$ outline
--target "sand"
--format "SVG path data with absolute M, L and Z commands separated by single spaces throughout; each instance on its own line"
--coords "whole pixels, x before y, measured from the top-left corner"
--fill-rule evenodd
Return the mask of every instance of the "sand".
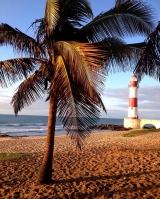
M 153 133 L 146 135 L 130 138 L 121 137 L 124 132 L 111 132 L 109 133 L 97 133 L 93 134 L 87 139 L 82 151 L 77 150 L 68 137 L 64 136 L 55 137 L 55 146 L 53 168 L 52 177 L 53 181 L 49 184 L 41 185 L 37 185 L 36 182 L 38 170 L 42 160 L 45 147 L 45 137 L 2 138 L 0 138 L 0 152 L 24 152 L 26 155 L 18 159 L 7 160 L 0 163 L 0 198 L 4 199 L 6 198 L 39 199 L 48 198 L 53 199 L 64 198 L 83 199 L 160 199 L 160 132 Z

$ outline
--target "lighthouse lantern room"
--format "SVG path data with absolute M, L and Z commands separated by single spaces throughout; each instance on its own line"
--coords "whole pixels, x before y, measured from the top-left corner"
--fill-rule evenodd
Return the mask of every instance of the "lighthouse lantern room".
M 138 108 L 137 99 L 137 91 L 138 87 L 137 78 L 135 74 L 134 73 L 131 77 L 129 87 L 129 101 L 128 114 L 128 118 L 133 119 L 138 119 L 138 111 L 137 106 Z

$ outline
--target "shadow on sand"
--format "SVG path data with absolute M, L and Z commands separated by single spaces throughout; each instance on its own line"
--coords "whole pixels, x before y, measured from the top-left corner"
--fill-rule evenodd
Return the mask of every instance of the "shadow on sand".
M 50 184 L 56 184 L 56 185 L 60 184 L 63 186 L 70 184 L 75 191 L 71 193 L 70 197 L 73 198 L 75 197 L 80 198 L 91 198 L 91 199 L 99 197 L 108 198 L 112 198 L 114 194 L 122 195 L 126 195 L 128 193 L 132 193 L 132 192 L 136 194 L 139 193 L 144 193 L 149 190 L 152 192 L 153 188 L 154 189 L 160 188 L 159 180 L 157 178 L 157 183 L 152 183 L 152 185 L 147 185 L 146 187 L 143 183 L 139 183 L 140 186 L 133 181 L 132 182 L 132 178 L 136 178 L 138 183 L 139 177 L 152 174 L 156 174 L 160 173 L 160 170 L 156 170 L 154 171 L 147 172 L 127 173 L 129 174 L 113 175 L 97 176 L 74 178 L 57 180 L 53 180 Z M 85 185 L 86 189 L 89 188 L 92 183 L 94 183 L 94 187 L 96 188 L 92 190 L 92 193 L 83 193 L 79 191 L 76 187 L 78 187 L 80 183 L 86 184 Z M 118 181 L 122 182 L 123 181 L 122 185 L 119 184 Z M 113 188 L 113 183 L 115 183 L 115 188 Z M 67 196 L 66 194 L 66 198 L 68 198 Z

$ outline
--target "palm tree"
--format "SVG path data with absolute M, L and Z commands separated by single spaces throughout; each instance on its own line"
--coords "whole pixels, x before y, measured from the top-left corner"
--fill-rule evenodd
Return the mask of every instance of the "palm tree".
M 101 95 L 103 91 L 105 77 L 108 70 L 117 69 L 125 70 L 126 64 L 129 64 L 130 60 L 135 61 L 136 59 L 133 55 L 136 48 L 127 46 L 120 38 L 127 36 L 142 35 L 148 35 L 153 28 L 153 10 L 148 6 L 140 1 L 134 0 L 116 0 L 115 7 L 106 12 L 101 13 L 94 18 L 90 4 L 87 0 L 47 0 L 46 5 L 44 18 L 36 20 L 31 24 L 35 32 L 35 38 L 31 38 L 17 29 L 13 28 L 7 24 L 0 24 L 0 44 L 11 45 L 16 52 L 19 52 L 25 56 L 21 58 L 12 59 L 0 62 L 0 83 L 2 87 L 7 87 L 20 80 L 25 79 L 19 86 L 11 101 L 16 115 L 24 108 L 43 96 L 47 93 L 47 99 L 49 102 L 48 127 L 46 141 L 46 149 L 41 167 L 38 176 L 38 182 L 43 183 L 51 181 L 55 131 L 56 115 L 60 118 L 67 133 L 76 144 L 77 147 L 81 149 L 84 140 L 90 133 L 89 126 L 96 124 L 100 114 L 100 107 L 105 111 L 105 107 L 101 99 Z

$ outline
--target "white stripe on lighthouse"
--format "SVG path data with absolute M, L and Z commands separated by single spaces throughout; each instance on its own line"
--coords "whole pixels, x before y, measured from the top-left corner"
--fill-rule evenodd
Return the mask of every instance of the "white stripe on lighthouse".
M 137 98 L 137 88 L 135 87 L 130 87 L 129 98 Z
M 138 114 L 137 113 L 137 107 L 129 107 L 128 110 L 128 118 L 137 119 Z

